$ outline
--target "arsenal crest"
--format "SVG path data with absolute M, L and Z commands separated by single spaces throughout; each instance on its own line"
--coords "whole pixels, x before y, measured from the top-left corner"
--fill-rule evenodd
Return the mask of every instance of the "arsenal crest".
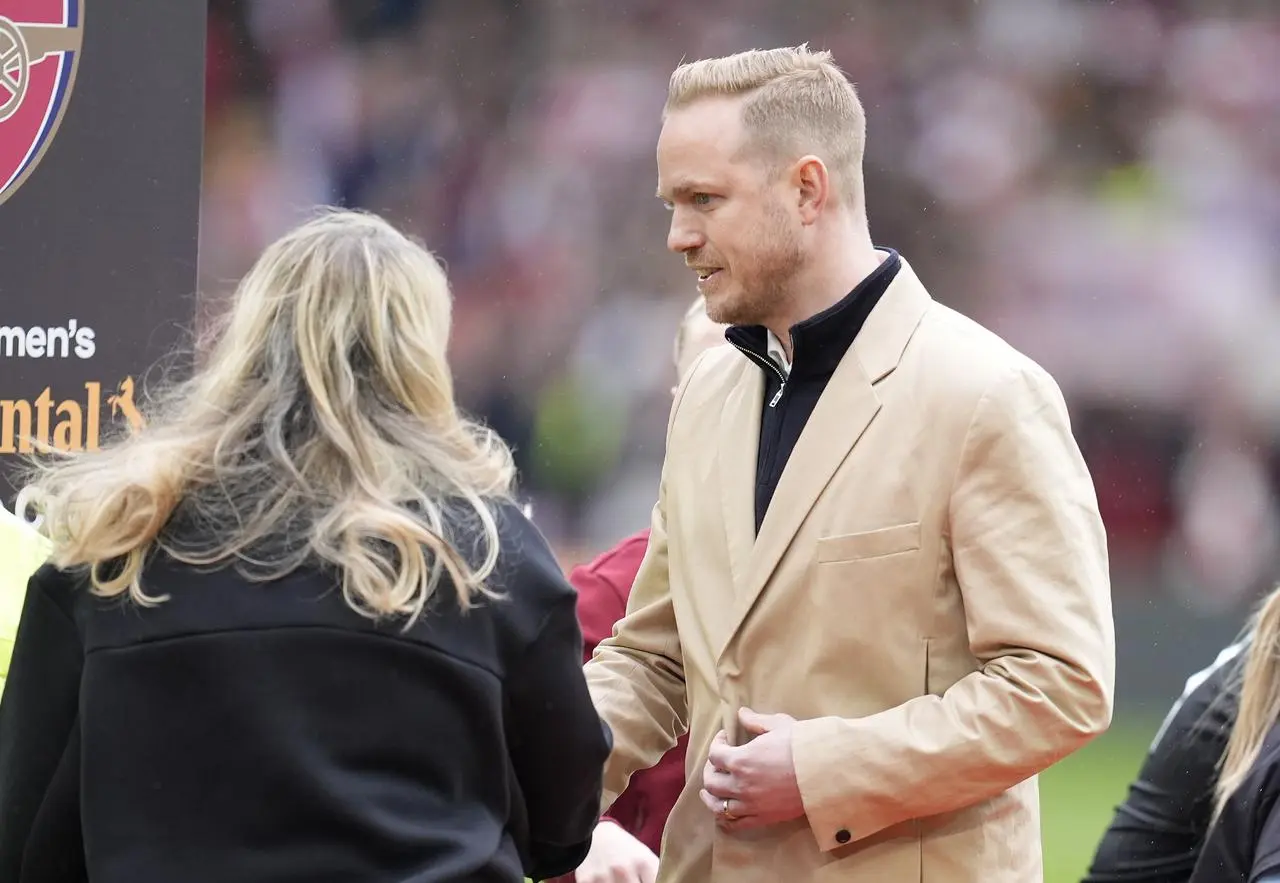
M 73 87 L 81 49 L 84 0 L 0 0 L 0 204 L 4 203 L 36 169 L 52 141 L 63 118 Z

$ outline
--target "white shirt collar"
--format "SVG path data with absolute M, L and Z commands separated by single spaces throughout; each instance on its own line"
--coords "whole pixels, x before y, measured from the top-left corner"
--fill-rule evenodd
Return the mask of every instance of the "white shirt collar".
M 787 357 L 782 345 L 780 341 L 772 331 L 767 329 L 767 353 L 770 359 L 780 368 L 783 373 L 784 377 L 788 377 L 792 367 L 791 361 Z

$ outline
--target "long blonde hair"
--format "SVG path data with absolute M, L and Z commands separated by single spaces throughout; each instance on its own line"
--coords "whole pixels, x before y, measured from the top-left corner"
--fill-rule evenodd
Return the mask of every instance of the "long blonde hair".
M 410 624 L 421 615 L 445 571 L 464 610 L 485 593 L 500 550 L 492 501 L 509 498 L 515 473 L 509 451 L 497 436 L 459 414 L 446 358 L 452 300 L 445 272 L 430 252 L 373 214 L 327 209 L 270 245 L 242 281 L 209 357 L 188 381 L 171 385 L 145 407 L 146 429 L 98 449 L 38 461 L 27 494 L 53 544 L 51 562 L 62 568 L 87 567 L 93 592 L 105 596 L 127 594 L 140 605 L 160 603 L 140 582 L 144 564 L 155 549 L 194 566 L 232 566 L 254 581 L 278 578 L 305 564 L 333 567 L 341 576 L 343 595 L 353 608 L 373 618 L 406 615 Z
M 1222 760 L 1215 791 L 1214 818 L 1219 814 L 1230 796 L 1238 789 L 1258 758 L 1268 733 L 1280 720 L 1280 586 L 1263 601 L 1247 628 L 1248 646 L 1243 663 L 1230 687 L 1239 690 L 1239 706 Z

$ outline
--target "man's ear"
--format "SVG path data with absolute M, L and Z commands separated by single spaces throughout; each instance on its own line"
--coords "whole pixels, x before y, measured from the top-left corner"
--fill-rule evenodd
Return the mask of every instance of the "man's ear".
M 827 168 L 819 157 L 812 155 L 807 155 L 797 160 L 792 169 L 791 182 L 797 197 L 797 208 L 800 219 L 806 225 L 813 224 L 823 211 L 830 196 L 830 180 Z

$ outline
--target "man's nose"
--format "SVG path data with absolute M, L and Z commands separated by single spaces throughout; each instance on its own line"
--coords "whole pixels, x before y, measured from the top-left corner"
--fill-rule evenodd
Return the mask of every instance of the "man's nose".
M 705 240 L 700 231 L 685 221 L 677 214 L 672 220 L 667 240 L 667 247 L 672 251 L 678 253 L 684 253 L 701 247 L 705 244 Z

